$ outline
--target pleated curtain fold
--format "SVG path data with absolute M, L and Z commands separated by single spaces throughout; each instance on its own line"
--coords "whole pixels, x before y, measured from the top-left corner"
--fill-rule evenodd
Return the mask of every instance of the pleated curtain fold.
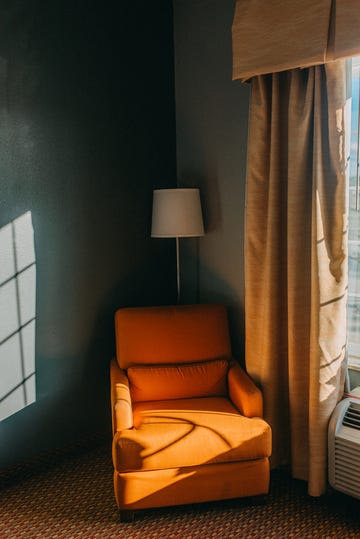
M 325 492 L 327 481 L 327 429 L 330 416 L 343 393 L 345 374 L 347 263 L 347 190 L 346 167 L 347 158 L 345 122 L 346 118 L 345 61 L 337 61 L 330 64 L 257 76 L 252 79 L 247 172 L 245 266 L 246 367 L 249 373 L 263 390 L 265 415 L 273 430 L 273 465 L 290 463 L 294 477 L 309 480 L 309 494 L 316 496 Z

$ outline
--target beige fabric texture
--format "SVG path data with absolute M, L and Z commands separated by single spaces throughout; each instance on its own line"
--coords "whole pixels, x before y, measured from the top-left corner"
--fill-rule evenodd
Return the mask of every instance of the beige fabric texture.
M 237 0 L 235 8 L 232 30 L 233 56 L 233 79 L 246 80 L 256 75 L 272 73 L 299 67 L 307 67 L 321 64 L 335 60 L 360 54 L 360 12 L 358 0 L 303 0 L 299 3 L 292 0 L 274 0 L 267 2 L 260 0 Z
M 246 364 L 248 373 L 262 389 L 264 397 L 264 417 L 273 429 L 273 465 L 291 463 L 294 478 L 309 480 L 309 494 L 316 496 L 324 492 L 327 482 L 327 428 L 330 415 L 343 393 L 345 374 L 347 255 L 346 165 L 344 132 L 345 112 L 345 61 L 338 61 L 326 65 L 254 77 L 252 81 L 247 179 L 245 267 Z

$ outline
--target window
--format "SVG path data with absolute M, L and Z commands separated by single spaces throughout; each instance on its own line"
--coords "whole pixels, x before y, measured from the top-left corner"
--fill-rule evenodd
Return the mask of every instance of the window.
M 348 302 L 348 357 L 350 381 L 350 385 L 352 390 L 358 386 L 360 390 L 360 123 L 359 119 L 360 109 L 360 57 L 352 58 L 352 89 L 351 124 L 350 157 L 349 200 L 349 238 L 348 242 L 349 256 L 349 279 Z

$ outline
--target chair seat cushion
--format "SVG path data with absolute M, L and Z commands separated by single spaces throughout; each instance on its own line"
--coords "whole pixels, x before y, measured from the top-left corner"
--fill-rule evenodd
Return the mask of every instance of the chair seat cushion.
M 221 463 L 259 459 L 271 456 L 271 430 L 268 424 L 260 418 L 247 418 L 241 415 L 227 397 L 204 397 L 202 398 L 182 399 L 135 403 L 133 407 L 134 428 L 118 432 L 115 436 L 113 446 L 113 457 L 115 469 L 119 472 L 162 469 L 214 463 Z

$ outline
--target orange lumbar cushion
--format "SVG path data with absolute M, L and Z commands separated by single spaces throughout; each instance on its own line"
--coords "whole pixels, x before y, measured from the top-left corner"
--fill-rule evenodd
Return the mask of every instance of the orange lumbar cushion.
M 226 359 L 217 359 L 217 360 L 189 363 L 191 364 L 142 366 L 129 367 L 127 372 L 130 383 L 130 390 L 132 401 L 136 402 L 160 400 L 203 397 L 218 396 L 225 396 L 227 393 L 227 374 L 230 362 Z

